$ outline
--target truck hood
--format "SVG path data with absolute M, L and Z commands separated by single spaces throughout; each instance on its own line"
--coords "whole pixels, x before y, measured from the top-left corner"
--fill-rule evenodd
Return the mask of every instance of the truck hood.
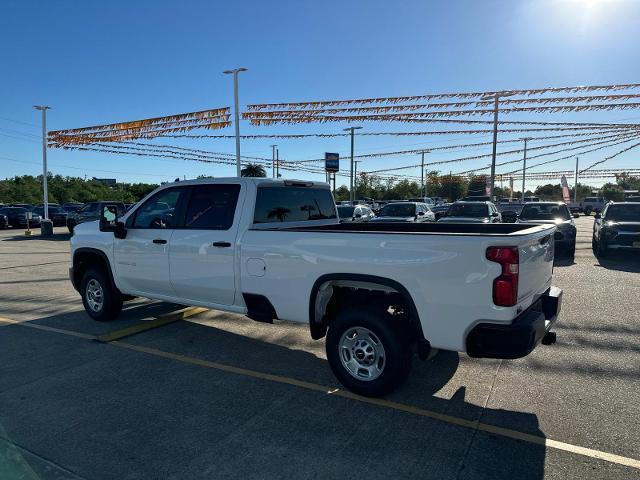
M 640 232 L 640 221 L 636 222 L 606 222 L 605 225 L 608 228 L 623 230 L 629 232 Z
M 447 223 L 489 223 L 489 219 L 486 217 L 481 218 L 475 217 L 464 217 L 446 216 L 448 217 L 443 217 L 438 220 L 438 222 Z

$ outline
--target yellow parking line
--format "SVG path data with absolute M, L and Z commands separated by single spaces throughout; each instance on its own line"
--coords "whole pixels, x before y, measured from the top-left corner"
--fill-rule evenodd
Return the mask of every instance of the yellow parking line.
M 266 373 L 159 350 L 154 348 L 135 345 L 114 339 L 108 343 L 115 346 L 180 362 L 253 378 L 279 383 L 373 405 L 440 421 L 465 428 L 474 429 L 500 436 L 517 440 L 608 462 L 640 470 L 640 460 L 567 443 L 506 428 L 460 418 L 417 407 L 379 398 L 362 397 L 351 392 L 337 388 L 333 388 L 284 376 Z M 19 325 L 83 338 L 96 339 L 94 336 L 72 331 L 39 325 L 28 322 L 23 323 L 0 317 L 0 322 Z M 184 313 L 190 309 L 185 309 L 168 315 Z M 207 309 L 201 309 L 198 313 Z
M 138 324 L 122 329 L 104 334 L 96 337 L 96 340 L 103 342 L 110 342 L 171 323 L 208 311 L 208 309 L 200 307 L 189 307 L 159 316 L 156 319 Z
M 114 341 L 112 345 L 181 362 L 273 382 L 284 384 L 374 405 L 437 420 L 465 428 L 475 429 L 500 436 L 514 439 L 588 457 L 602 460 L 612 463 L 633 468 L 640 470 L 640 460 L 635 459 L 575 445 L 492 425 L 460 418 L 380 398 L 363 397 L 346 390 L 332 388 L 283 376 L 265 373 L 218 363 L 168 352 L 152 348 L 135 345 L 124 342 Z
M 93 335 L 87 334 L 80 332 L 57 328 L 44 325 L 36 324 L 32 323 L 29 321 L 19 321 L 8 319 L 9 318 L 0 317 L 0 323 L 11 324 L 32 328 L 45 331 L 63 334 L 80 338 L 92 340 L 96 337 Z

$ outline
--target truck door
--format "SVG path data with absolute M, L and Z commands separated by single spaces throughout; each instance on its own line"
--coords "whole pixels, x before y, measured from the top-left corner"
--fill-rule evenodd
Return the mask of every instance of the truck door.
M 142 204 L 127 221 L 127 234 L 125 239 L 114 238 L 114 253 L 116 274 L 123 289 L 127 292 L 147 293 L 152 297 L 156 295 L 171 296 L 175 295 L 169 279 L 169 258 L 168 254 L 172 235 L 177 224 L 181 223 L 181 211 L 183 211 L 186 192 L 185 187 L 173 187 L 162 190 Z
M 239 215 L 235 214 L 240 192 L 240 184 L 207 184 L 190 187 L 190 192 L 187 204 L 184 225 L 173 233 L 169 250 L 169 265 L 171 282 L 176 295 L 181 298 L 198 302 L 233 305 L 235 297 L 235 269 L 236 237 Z

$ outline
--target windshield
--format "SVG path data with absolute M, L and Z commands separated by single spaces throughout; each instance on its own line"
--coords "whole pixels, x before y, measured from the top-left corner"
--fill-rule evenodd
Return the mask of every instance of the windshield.
M 485 204 L 455 204 L 450 207 L 449 212 L 449 216 L 466 217 L 488 217 L 488 206 Z
M 381 209 L 379 216 L 389 216 L 406 217 L 415 216 L 416 206 L 413 204 L 388 204 Z
M 607 209 L 605 217 L 606 221 L 627 221 L 640 222 L 640 203 L 636 204 L 624 204 L 612 205 Z
M 571 218 L 570 212 L 565 205 L 551 204 L 538 204 L 534 205 L 525 205 L 522 210 L 520 215 L 520 219 L 554 220 L 557 219 L 566 220 Z
M 355 209 L 354 207 L 344 206 L 338 206 L 337 209 L 339 217 L 344 218 L 353 216 L 354 211 Z

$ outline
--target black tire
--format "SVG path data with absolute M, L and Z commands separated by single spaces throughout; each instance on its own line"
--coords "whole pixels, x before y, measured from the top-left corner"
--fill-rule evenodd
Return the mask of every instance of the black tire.
M 68 220 L 67 223 L 67 227 L 69 231 L 70 234 L 73 234 L 74 229 L 76 224 L 74 221 L 70 220 Z
M 588 216 L 591 214 L 591 208 L 589 207 L 585 207 L 584 212 L 585 215 Z
M 364 396 L 375 397 L 390 393 L 405 381 L 411 368 L 412 352 L 411 344 L 405 328 L 399 320 L 395 319 L 382 309 L 359 307 L 345 310 L 338 313 L 336 317 L 330 325 L 326 340 L 326 352 L 328 361 L 333 372 L 342 385 L 353 392 Z M 358 379 L 355 375 L 351 373 L 343 363 L 343 354 L 357 361 L 356 349 L 352 358 L 348 349 L 341 350 L 340 345 L 343 335 L 358 327 L 369 330 L 373 335 L 366 338 L 377 340 L 384 350 L 384 355 L 380 375 L 371 380 Z M 362 349 L 358 352 L 362 355 Z M 363 347 L 365 350 L 370 347 Z
M 80 291 L 84 307 L 87 314 L 95 320 L 104 322 L 113 320 L 119 315 L 122 309 L 122 296 L 120 292 L 112 286 L 110 280 L 103 270 L 99 269 L 89 269 L 83 276 Z M 102 300 L 98 309 L 96 307 L 96 295 L 90 295 L 87 291 L 90 285 L 93 292 L 96 288 L 100 288 Z
M 574 243 L 568 248 L 567 253 L 567 258 L 573 262 L 575 259 L 575 254 L 576 244 Z

